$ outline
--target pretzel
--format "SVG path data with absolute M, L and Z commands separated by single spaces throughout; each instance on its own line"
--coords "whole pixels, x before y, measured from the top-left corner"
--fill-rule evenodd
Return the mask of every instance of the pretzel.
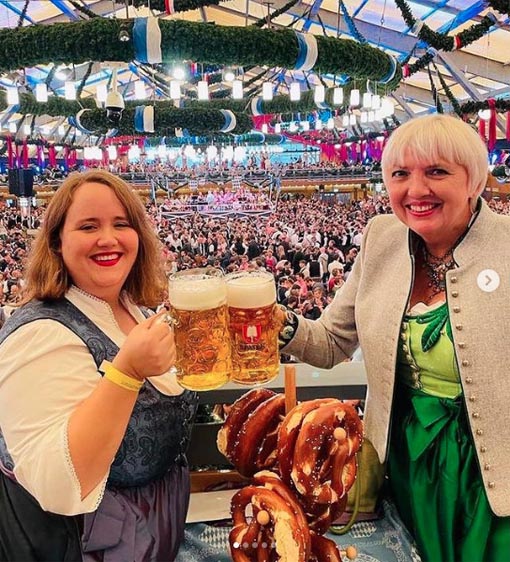
M 221 429 L 219 430 L 217 438 L 217 445 L 220 452 L 232 462 L 232 453 L 235 444 L 238 439 L 241 428 L 248 417 L 260 403 L 275 395 L 274 391 L 264 388 L 258 388 L 248 392 L 235 401 Z
M 282 423 L 279 431 L 277 447 L 278 449 L 278 458 L 279 470 L 283 480 L 290 485 L 294 450 L 295 444 L 304 418 L 308 413 L 322 405 L 340 401 L 333 399 L 317 399 L 300 403 L 289 412 Z
M 275 556 L 282 562 L 308 562 L 310 554 L 310 536 L 304 515 L 296 501 L 277 476 L 270 473 L 264 473 L 257 477 L 257 481 L 268 485 L 253 485 L 243 488 L 232 497 L 231 509 L 234 526 L 229 536 L 230 550 L 234 562 L 260 562 L 264 560 L 273 560 Z M 250 504 L 253 515 L 250 521 L 246 518 L 246 509 Z
M 361 443 L 362 428 L 360 419 L 351 405 L 339 401 L 321 405 L 308 413 L 304 418 L 294 448 L 293 465 L 290 477 L 300 495 L 312 497 L 316 503 L 334 503 L 345 495 L 354 482 L 355 473 L 352 469 L 350 458 L 357 452 Z M 348 467 L 345 475 L 343 468 Z
M 335 542 L 329 539 L 312 532 L 311 534 L 312 554 L 311 560 L 315 559 L 319 562 L 342 562 L 340 552 Z

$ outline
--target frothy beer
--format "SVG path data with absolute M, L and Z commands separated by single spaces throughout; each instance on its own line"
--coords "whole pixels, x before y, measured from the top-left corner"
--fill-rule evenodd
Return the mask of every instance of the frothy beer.
M 172 315 L 176 322 L 175 331 L 177 380 L 182 387 L 192 390 L 210 390 L 221 387 L 229 380 L 232 367 L 230 344 L 228 336 L 228 316 L 226 300 L 226 288 L 224 279 L 220 274 L 210 275 L 203 271 L 195 272 L 190 271 L 178 273 L 171 277 L 169 283 L 169 297 Z
M 279 371 L 278 329 L 273 320 L 273 313 L 276 300 L 276 291 L 274 277 L 270 273 L 256 271 L 236 273 L 226 277 L 227 285 L 227 296 L 229 315 L 229 326 L 232 349 L 232 361 L 233 367 L 232 380 L 239 383 L 249 385 L 265 383 L 275 378 Z

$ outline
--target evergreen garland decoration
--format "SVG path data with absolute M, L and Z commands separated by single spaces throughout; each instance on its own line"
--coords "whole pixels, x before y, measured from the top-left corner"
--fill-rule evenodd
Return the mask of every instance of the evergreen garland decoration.
M 28 7 L 30 0 L 25 0 L 25 3 L 23 8 L 19 16 L 18 22 L 17 24 L 17 28 L 22 27 L 23 23 L 23 22 L 25 19 Z
M 491 109 L 487 100 L 485 101 L 470 101 L 466 102 L 460 106 L 460 111 L 462 116 L 466 116 L 475 115 L 481 110 Z M 500 99 L 495 99 L 495 110 L 500 113 L 505 113 L 510 111 L 510 100 L 508 99 L 498 98 Z
M 361 43 L 367 43 L 366 39 L 362 35 L 357 28 L 344 3 L 342 0 L 340 0 L 340 8 L 350 32 L 350 33 L 355 39 Z
M 172 101 L 159 101 L 154 103 L 155 109 L 155 116 L 154 121 L 156 134 L 160 136 L 168 135 L 173 136 L 176 128 L 188 129 L 190 135 L 202 135 L 209 134 L 213 131 L 219 131 L 225 125 L 225 117 L 217 107 L 211 106 L 180 108 L 175 108 Z M 80 120 L 83 127 L 98 135 L 105 134 L 111 125 L 106 122 L 105 111 L 101 108 L 97 108 L 94 100 L 88 98 L 78 101 L 72 101 L 57 97 L 51 96 L 46 103 L 37 102 L 33 94 L 20 94 L 20 106 L 18 112 L 26 116 L 31 115 L 35 117 L 40 115 L 61 116 L 74 116 L 82 109 L 90 109 L 82 115 Z M 138 135 L 134 128 L 134 117 L 135 107 L 142 104 L 138 101 L 128 101 L 119 124 L 114 127 L 118 129 L 118 135 Z M 233 132 L 237 134 L 246 133 L 252 129 L 251 117 L 244 112 L 242 107 L 237 107 L 233 110 L 236 117 L 237 125 Z M 7 107 L 6 94 L 2 91 L 0 95 L 0 112 Z
M 461 110 L 460 105 L 458 101 L 453 94 L 447 84 L 443 76 L 439 70 L 434 62 L 432 62 L 438 76 L 440 82 L 445 94 L 449 100 L 455 113 L 460 116 L 461 114 Z
M 274 19 L 286 12 L 292 7 L 297 4 L 301 0 L 291 0 L 285 4 L 282 8 L 276 10 L 270 14 L 270 19 Z M 263 17 L 256 21 L 251 25 L 258 27 L 263 27 L 267 23 L 267 19 Z
M 91 18 L 99 17 L 98 15 L 82 4 L 79 3 L 75 0 L 68 0 L 75 9 Z
M 0 43 L 3 48 L 0 54 L 0 72 L 51 63 L 77 64 L 92 61 L 119 61 L 128 62 L 134 59 L 133 41 L 125 43 L 119 40 L 120 26 L 126 26 L 131 31 L 133 20 L 95 18 L 83 21 L 39 26 L 29 26 L 17 29 L 0 28 Z M 293 29 L 260 29 L 254 26 L 244 27 L 223 26 L 179 20 L 160 20 L 163 61 L 184 60 L 214 64 L 247 66 L 252 65 L 273 67 L 294 68 L 298 55 L 298 45 Z M 318 56 L 316 67 L 321 73 L 346 74 L 355 79 L 377 81 L 385 77 L 392 67 L 391 57 L 379 49 L 352 40 L 317 36 Z M 397 65 L 395 76 L 384 88 L 388 93 L 396 89 L 402 77 L 401 66 Z
M 400 10 L 406 25 L 416 32 L 417 36 L 428 44 L 436 49 L 446 51 L 452 51 L 468 45 L 485 35 L 488 31 L 497 21 L 494 15 L 490 14 L 484 16 L 480 22 L 464 30 L 455 36 L 451 36 L 441 33 L 435 32 L 424 23 L 414 17 L 409 6 L 405 0 L 395 0 L 396 5 Z
M 442 114 L 444 111 L 443 107 L 439 98 L 439 96 L 435 85 L 433 79 L 431 71 L 429 65 L 428 70 L 428 74 L 431 87 L 431 92 L 437 112 Z
M 488 5 L 492 8 L 503 14 L 510 15 L 510 4 L 509 0 L 487 0 Z
M 403 65 L 403 74 L 404 78 L 409 77 L 417 72 L 422 70 L 429 66 L 429 65 L 433 60 L 435 56 L 436 52 L 430 49 L 425 54 L 412 64 L 407 64 Z
M 180 12 L 187 11 L 196 9 L 210 5 L 218 5 L 221 0 L 174 0 L 174 12 Z M 153 10 L 166 13 L 165 0 L 131 0 L 135 8 L 145 7 L 149 7 Z M 123 3 L 118 0 L 115 1 L 120 4 Z

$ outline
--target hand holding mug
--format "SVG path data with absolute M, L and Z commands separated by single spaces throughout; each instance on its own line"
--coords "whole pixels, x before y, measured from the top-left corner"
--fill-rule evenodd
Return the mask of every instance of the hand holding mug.
M 112 362 L 117 369 L 129 376 L 142 380 L 148 377 L 160 375 L 168 371 L 175 364 L 176 352 L 173 330 L 165 320 L 166 310 L 140 323 L 132 329 L 118 353 Z

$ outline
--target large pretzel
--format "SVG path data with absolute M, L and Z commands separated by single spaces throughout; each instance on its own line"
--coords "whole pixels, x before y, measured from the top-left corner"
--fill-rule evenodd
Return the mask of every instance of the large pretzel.
M 332 523 L 345 509 L 348 491 L 354 483 L 357 468 L 355 454 L 361 445 L 362 435 L 362 424 L 354 408 L 349 404 L 336 399 L 319 399 L 301 403 L 284 417 L 284 396 L 265 389 L 254 389 L 235 402 L 223 427 L 218 436 L 218 447 L 244 476 L 253 476 L 254 484 L 238 492 L 232 500 L 233 527 L 230 537 L 232 557 L 235 562 L 301 562 L 335 562 L 341 559 L 335 543 L 319 536 L 326 532 Z M 250 504 L 254 516 L 247 520 L 246 509 Z M 278 470 L 281 476 L 266 470 L 256 473 L 265 467 Z
M 285 399 L 283 394 L 277 394 L 266 389 L 254 389 L 235 402 L 222 428 L 219 432 L 217 441 L 219 450 L 227 457 L 241 474 L 245 476 L 252 476 L 256 471 L 272 468 L 276 462 L 278 430 L 285 413 Z
M 303 511 L 291 493 L 275 473 L 263 472 L 255 476 L 255 481 L 260 485 L 253 485 L 243 488 L 233 496 L 231 505 L 233 528 L 229 536 L 229 541 L 233 562 L 260 562 L 264 560 L 279 560 L 283 562 L 308 562 L 310 555 L 310 535 Z M 253 514 L 250 519 L 246 512 L 249 505 Z
M 355 454 L 360 447 L 362 436 L 362 425 L 358 415 L 351 405 L 334 399 L 324 399 L 306 402 L 297 406 L 286 416 L 280 428 L 278 441 L 279 465 L 283 481 L 295 489 L 308 517 L 311 528 L 320 533 L 325 532 L 331 523 L 345 508 L 347 492 L 353 484 L 356 476 L 356 465 Z

